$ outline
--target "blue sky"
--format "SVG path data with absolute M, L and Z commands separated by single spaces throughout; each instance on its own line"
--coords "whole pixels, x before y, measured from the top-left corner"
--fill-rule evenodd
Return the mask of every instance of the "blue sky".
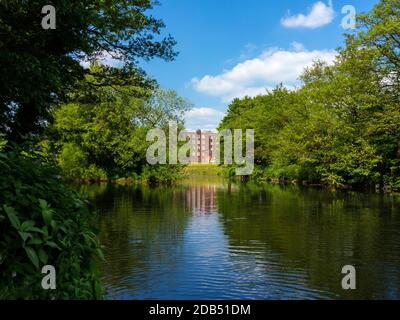
M 215 129 L 225 112 L 232 98 L 247 95 L 253 96 L 259 94 L 281 82 L 289 88 L 298 85 L 297 78 L 303 68 L 319 57 L 331 63 L 335 54 L 335 49 L 343 44 L 343 29 L 341 23 L 344 16 L 341 12 L 344 5 L 352 5 L 358 13 L 370 10 L 379 0 L 282 0 L 278 1 L 266 0 L 160 0 L 161 4 L 152 11 L 153 15 L 164 20 L 166 27 L 165 31 L 173 35 L 178 43 L 176 48 L 180 53 L 175 62 L 166 62 L 158 60 L 142 63 L 143 68 L 158 81 L 162 87 L 176 90 L 178 94 L 188 99 L 194 104 L 194 109 L 186 116 L 187 128 Z

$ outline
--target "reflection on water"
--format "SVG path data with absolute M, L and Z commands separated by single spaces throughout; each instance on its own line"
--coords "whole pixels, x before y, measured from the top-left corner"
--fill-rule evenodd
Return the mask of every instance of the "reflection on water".
M 400 299 L 400 200 L 395 196 L 353 193 L 332 193 L 322 190 L 249 184 L 243 185 L 231 184 L 216 178 L 207 180 L 185 181 L 178 186 L 150 188 L 143 186 L 112 186 L 108 187 L 92 186 L 86 188 L 100 213 L 99 224 L 101 241 L 105 247 L 106 260 L 102 266 L 103 279 L 109 299 L 350 299 L 354 298 L 379 299 Z M 341 267 L 351 264 L 357 267 L 357 291 L 343 291 L 341 287 Z

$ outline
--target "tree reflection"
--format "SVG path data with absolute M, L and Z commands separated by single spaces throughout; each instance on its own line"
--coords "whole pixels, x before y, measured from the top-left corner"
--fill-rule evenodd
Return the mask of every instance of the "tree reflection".
M 218 209 L 221 213 L 224 226 L 232 247 L 239 246 L 246 246 L 246 250 L 258 250 L 263 247 L 265 259 L 270 259 L 271 253 L 278 254 L 281 265 L 287 270 L 302 270 L 306 272 L 309 287 L 332 291 L 332 297 L 349 298 L 400 298 L 400 272 L 400 223 L 399 204 L 396 198 L 382 195 L 353 193 L 333 193 L 322 190 L 265 185 L 261 186 L 247 184 L 240 187 L 239 192 L 231 194 L 224 192 L 218 192 Z M 355 291 L 342 291 L 341 286 L 341 270 L 344 265 L 355 265 L 358 271 L 357 278 L 359 288 Z
M 400 298 L 400 224 L 399 199 L 393 196 L 344 192 L 330 192 L 318 189 L 264 185 L 231 183 L 218 178 L 198 178 L 184 181 L 179 186 L 150 188 L 142 185 L 125 187 L 121 186 L 93 187 L 87 189 L 99 213 L 100 239 L 105 248 L 105 262 L 102 267 L 104 283 L 109 291 L 109 298 L 231 298 L 345 298 Z M 343 265 L 354 265 L 357 270 L 357 291 L 345 291 L 341 289 L 342 269 Z

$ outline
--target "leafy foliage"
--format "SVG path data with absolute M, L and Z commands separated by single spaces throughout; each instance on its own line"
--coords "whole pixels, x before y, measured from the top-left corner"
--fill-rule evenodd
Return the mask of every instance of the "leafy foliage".
M 399 95 L 400 55 L 400 2 L 391 0 L 382 0 L 372 11 L 359 17 L 359 29 L 356 33 L 346 36 L 346 45 L 339 53 L 334 65 L 329 66 L 317 60 L 313 67 L 305 70 L 301 78 L 304 85 L 296 90 L 290 91 L 281 86 L 263 96 L 234 100 L 229 107 L 228 113 L 220 125 L 220 129 L 229 128 L 255 129 L 255 152 L 257 168 L 256 173 L 259 177 L 288 180 L 303 180 L 314 183 L 323 183 L 333 187 L 376 185 L 398 188 L 400 169 L 400 99 Z
M 92 217 L 85 202 L 80 196 L 63 185 L 57 171 L 35 159 L 22 156 L 12 152 L 0 153 L 0 215 L 0 299 L 88 299 L 99 298 L 103 295 L 97 271 L 96 260 L 102 256 L 101 250 L 92 227 Z M 56 290 L 42 290 L 41 283 L 44 276 L 40 269 L 45 265 L 53 265 L 56 270 Z
M 82 199 L 62 184 L 60 172 L 53 168 L 60 166 L 63 174 L 70 178 L 107 179 L 140 171 L 143 166 L 145 133 L 150 121 L 143 118 L 152 112 L 163 120 L 178 117 L 173 111 L 179 111 L 179 103 L 171 111 L 148 107 L 147 102 L 159 93 L 156 84 L 137 66 L 140 59 L 160 58 L 169 61 L 175 58 L 175 41 L 170 35 L 162 36 L 163 22 L 151 16 L 150 11 L 157 2 L 152 0 L 54 0 L 50 2 L 42 0 L 6 0 L 0 2 L 0 95 L 0 209 L 0 298 L 49 299 L 84 299 L 101 297 L 101 290 L 95 265 L 95 258 L 101 256 L 100 247 L 91 228 L 92 217 Z M 57 291 L 46 291 L 41 288 L 41 267 L 46 263 L 54 265 L 57 271 Z M 56 8 L 56 30 L 43 30 L 41 8 L 49 3 Z M 118 66 L 101 66 L 98 62 L 111 57 L 118 61 Z M 168 91 L 164 96 L 172 100 L 176 95 Z M 23 151 L 15 153 L 10 146 L 16 146 Z
M 145 165 L 141 175 L 141 179 L 151 185 L 158 184 L 169 184 L 178 180 L 183 177 L 182 169 L 182 165 L 161 165 L 155 166 Z
M 55 153 L 59 154 L 58 162 L 65 176 L 71 179 L 103 180 L 140 175 L 147 164 L 146 157 L 146 151 L 151 143 L 146 141 L 146 135 L 149 130 L 157 127 L 167 129 L 169 120 L 175 120 L 182 124 L 183 113 L 191 107 L 189 103 L 174 92 L 160 89 L 145 90 L 134 78 L 128 85 L 114 85 L 90 91 L 83 83 L 80 90 L 71 93 L 71 102 L 63 105 L 54 112 L 54 123 L 47 131 L 48 139 L 52 142 Z M 100 71 L 105 67 L 98 65 L 93 65 L 91 69 L 93 74 Z M 83 82 L 98 80 L 92 76 Z
M 32 0 L 28 1 L 12 0 L 2 0 L 0 4 L 0 81 L 0 132 L 6 133 L 11 140 L 20 142 L 41 131 L 51 117 L 51 110 L 54 105 L 65 100 L 67 94 L 84 75 L 90 74 L 90 70 L 84 68 L 80 63 L 84 61 L 93 61 L 106 57 L 112 57 L 119 61 L 119 70 L 110 67 L 119 77 L 120 84 L 138 70 L 137 65 L 138 59 L 162 58 L 168 61 L 174 59 L 176 53 L 173 49 L 176 41 L 169 35 L 163 37 L 159 34 L 164 27 L 164 22 L 148 14 L 157 2 L 152 0 L 52 0 L 50 4 L 56 9 L 56 30 L 46 30 L 42 28 L 41 21 L 44 16 L 41 12 L 42 7 L 50 3 L 45 0 Z M 112 83 L 116 78 L 110 78 L 110 73 L 102 73 L 100 86 Z

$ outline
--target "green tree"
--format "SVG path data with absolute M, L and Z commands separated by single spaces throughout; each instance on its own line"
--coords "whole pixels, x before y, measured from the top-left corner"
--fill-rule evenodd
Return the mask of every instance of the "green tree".
M 96 83 L 97 79 L 90 74 L 79 87 L 85 91 L 78 90 L 72 94 L 70 102 L 55 110 L 54 117 L 54 125 L 49 128 L 48 133 L 49 139 L 53 141 L 57 153 L 60 153 L 59 164 L 67 176 L 71 178 L 79 178 L 107 179 L 130 176 L 134 174 L 140 174 L 146 164 L 146 151 L 149 145 L 146 141 L 146 135 L 148 130 L 158 127 L 165 129 L 169 120 L 176 120 L 182 122 L 183 113 L 190 108 L 190 103 L 172 91 L 158 89 L 150 90 L 145 90 L 141 83 L 135 86 L 135 78 L 131 79 L 128 85 L 121 85 L 105 86 L 91 90 L 87 87 L 86 82 Z M 91 70 L 92 74 L 104 72 L 102 65 L 92 65 Z
M 280 86 L 263 96 L 233 100 L 228 110 L 228 114 L 222 122 L 220 128 L 254 128 L 256 143 L 255 156 L 259 167 L 256 173 L 270 178 L 289 179 L 297 179 L 315 182 L 322 182 L 335 187 L 348 184 L 355 185 L 368 185 L 383 184 L 398 188 L 400 184 L 400 127 L 399 70 L 400 52 L 399 42 L 400 36 L 400 5 L 398 1 L 382 0 L 371 12 L 358 16 L 359 27 L 354 33 L 346 35 L 346 46 L 339 50 L 335 63 L 329 66 L 317 60 L 312 67 L 305 70 L 301 77 L 303 84 L 299 89 L 288 91 Z
M 157 1 L 149 0 L 73 0 L 69 1 L 59 0 L 52 0 L 51 4 L 56 8 L 56 30 L 46 30 L 41 27 L 41 21 L 44 16 L 41 12 L 43 6 L 49 4 L 46 0 L 22 1 L 18 0 L 2 0 L 0 4 L 0 78 L 1 85 L 0 92 L 0 132 L 7 133 L 9 139 L 19 142 L 40 131 L 49 121 L 52 105 L 66 100 L 66 95 L 78 80 L 91 72 L 80 64 L 83 60 L 94 61 L 105 55 L 112 56 L 120 61 L 119 83 L 138 70 L 137 65 L 138 59 L 151 59 L 157 57 L 172 61 L 176 54 L 173 48 L 175 41 L 171 36 L 161 37 L 160 33 L 164 26 L 163 22 L 148 13 Z M 106 72 L 98 86 L 109 86 L 116 79 Z

